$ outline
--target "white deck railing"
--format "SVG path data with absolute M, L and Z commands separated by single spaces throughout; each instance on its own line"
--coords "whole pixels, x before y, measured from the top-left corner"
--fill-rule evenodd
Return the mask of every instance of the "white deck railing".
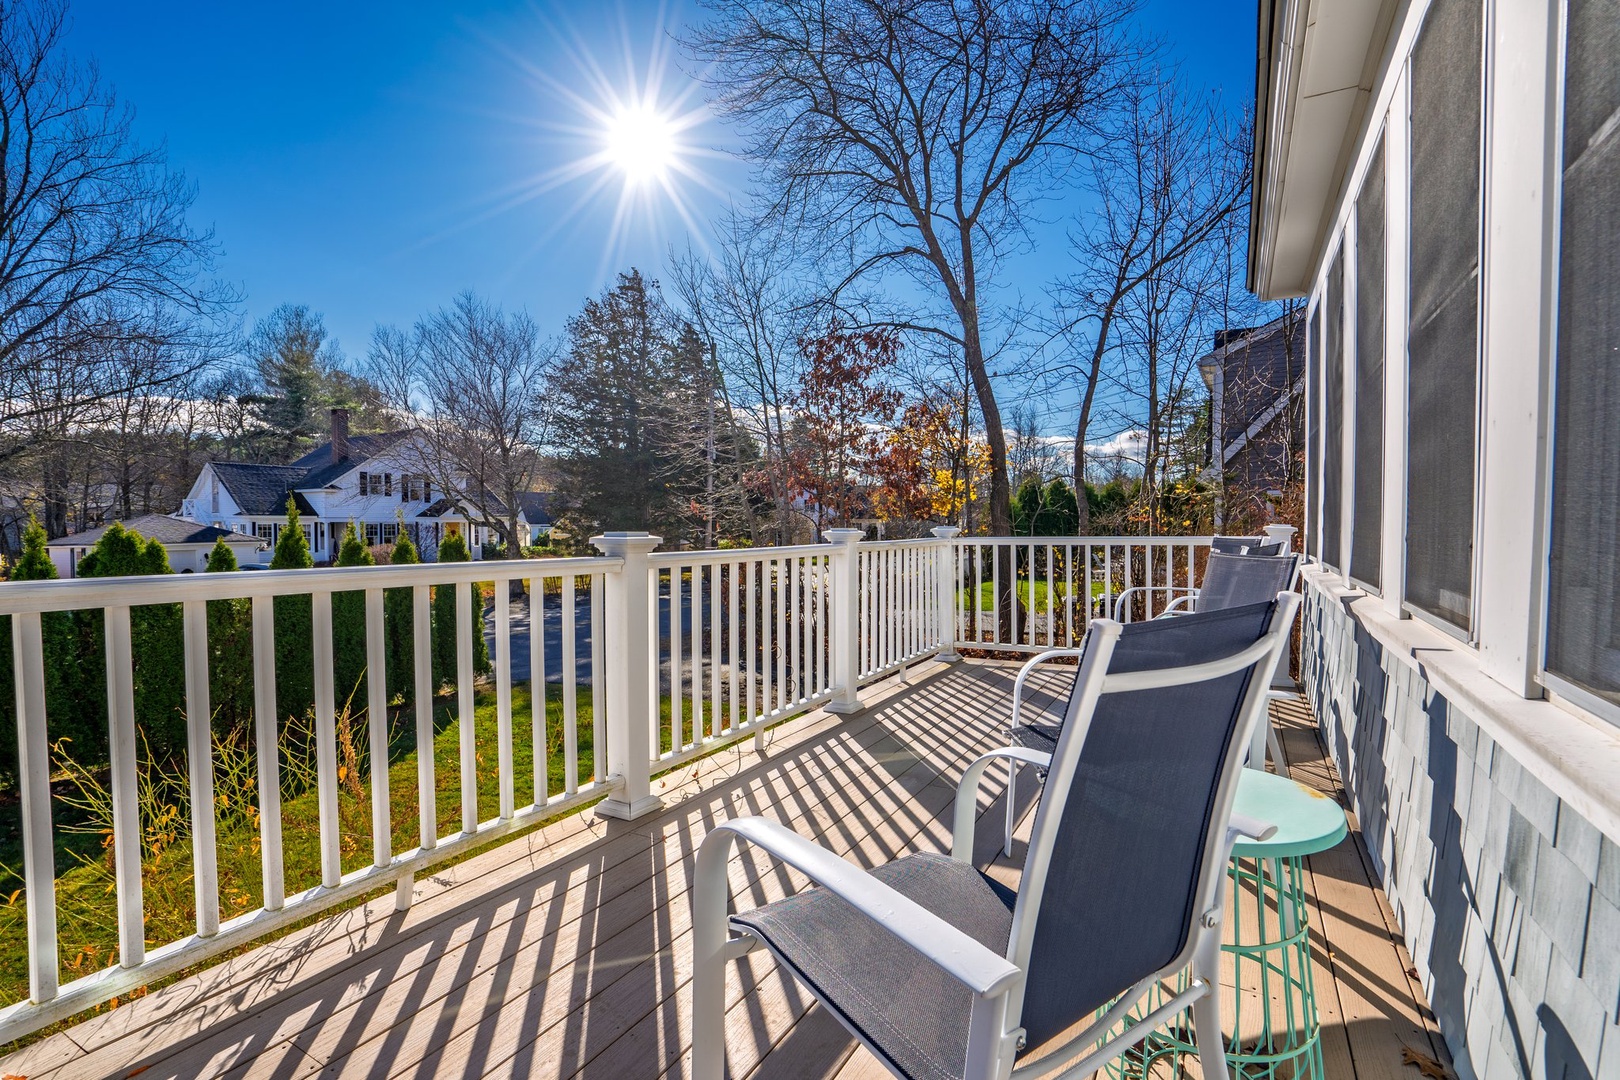
M 595 539 L 604 557 L 0 584 L 0 614 L 13 620 L 30 998 L 0 1009 L 0 1043 L 99 1003 L 320 910 L 392 883 L 403 906 L 416 872 L 470 847 L 593 799 L 603 814 L 629 819 L 657 808 L 651 775 L 819 705 L 840 713 L 857 710 L 860 686 L 932 656 L 953 657 L 959 648 L 1018 653 L 1079 642 L 1088 622 L 1130 585 L 1192 585 L 1209 538 L 959 538 L 942 528 L 930 539 L 862 544 L 857 530 L 830 530 L 826 544 L 727 551 L 653 553 L 657 537 L 621 533 Z M 86 609 L 104 612 L 118 951 L 115 965 L 62 984 L 41 614 Z M 130 627 L 130 608 L 159 603 L 181 607 L 185 685 L 190 833 L 197 916 L 193 935 L 147 948 Z M 393 851 L 387 679 L 367 679 L 371 863 L 343 872 L 332 607 L 334 593 L 363 591 L 367 670 L 385 670 L 385 590 L 410 588 L 415 627 L 412 716 L 392 718 L 415 726 L 419 815 L 415 847 Z M 221 918 L 207 603 L 228 598 L 251 602 L 255 780 L 262 887 L 256 911 Z M 315 787 L 318 809 L 320 884 L 288 895 L 284 873 L 274 600 L 309 595 L 313 614 Z M 459 831 L 439 836 L 430 597 L 434 588 L 492 581 L 493 678 L 481 688 L 495 710 L 497 816 L 479 820 L 479 767 L 472 644 L 477 618 L 469 588 L 457 589 L 455 677 L 460 799 Z M 513 627 L 510 585 L 518 580 L 559 599 L 555 618 L 544 602 L 533 611 L 527 641 L 531 695 L 528 717 L 513 716 Z M 513 740 L 531 740 L 533 798 L 519 806 Z M 576 706 L 582 683 L 589 683 L 591 757 L 582 765 L 583 720 Z M 560 694 L 562 747 L 548 746 L 547 707 Z M 554 791 L 547 765 L 561 753 L 563 783 Z M 1151 591 L 1142 600 L 1148 615 L 1169 599 Z M 579 647 L 590 648 L 584 678 Z

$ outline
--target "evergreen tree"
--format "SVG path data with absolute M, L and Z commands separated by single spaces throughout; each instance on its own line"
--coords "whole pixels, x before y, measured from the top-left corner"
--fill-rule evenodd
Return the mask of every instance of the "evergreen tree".
M 434 589 L 432 638 L 435 684 L 440 685 L 455 685 L 457 669 L 457 638 L 456 587 L 445 585 Z M 474 616 L 470 643 L 475 674 L 486 674 L 492 669 L 483 632 L 482 605 L 477 584 L 461 586 L 471 591 Z M 457 532 L 441 540 L 438 550 L 438 562 L 466 562 L 471 558 L 464 538 Z
M 216 729 L 223 734 L 246 731 L 252 719 L 253 699 L 253 650 L 250 600 L 245 598 L 208 601 L 208 638 L 210 662 L 210 689 Z M 224 539 L 220 537 L 210 552 L 206 566 L 207 573 L 231 573 L 239 569 L 235 554 Z
M 277 709 L 281 716 L 302 716 L 313 707 L 313 640 L 312 602 L 309 595 L 277 596 L 274 601 L 276 656 Z M 270 566 L 272 570 L 310 568 L 313 562 L 293 497 L 289 496 L 287 504 L 287 521 L 280 530 Z
M 84 711 L 75 707 L 74 692 L 78 682 L 74 674 L 78 664 L 72 614 L 67 612 L 45 612 L 41 617 L 47 715 L 51 738 L 71 738 L 72 753 L 89 763 L 98 764 L 105 759 L 106 723 L 89 722 Z M 15 701 L 12 626 L 11 616 L 0 616 L 0 778 L 13 783 L 17 775 Z M 46 548 L 47 535 L 43 526 L 32 515 L 23 535 L 23 551 L 9 575 L 11 581 L 54 580 L 59 576 Z
M 345 701 L 353 701 L 353 712 L 364 708 L 367 697 L 364 682 L 366 671 L 366 618 L 364 592 L 351 591 L 334 594 L 332 600 L 334 671 L 339 709 Z M 345 567 L 375 565 L 375 559 L 358 534 L 355 524 L 351 521 L 344 532 L 335 565 Z
M 389 699 L 400 698 L 409 705 L 414 699 L 415 674 L 414 615 L 414 591 L 408 587 L 385 590 L 385 625 L 387 637 L 387 678 Z M 390 562 L 394 565 L 418 564 L 420 560 L 416 547 L 402 527 L 394 546 Z
M 186 751 L 185 683 L 182 608 L 177 604 L 140 606 L 130 609 L 135 721 L 159 761 L 175 761 Z M 78 564 L 78 577 L 115 577 L 172 573 L 163 544 L 148 540 L 114 522 Z M 95 662 L 105 655 L 104 619 L 101 610 L 75 612 L 79 628 L 81 705 L 87 717 L 106 718 L 107 693 L 104 663 Z M 105 747 L 105 736 L 101 736 L 97 748 Z
M 556 398 L 556 444 L 567 449 L 558 462 L 558 499 L 574 519 L 573 535 L 584 536 L 600 530 L 651 529 L 667 536 L 678 537 L 688 505 L 677 497 L 681 489 L 695 486 L 688 474 L 698 459 L 671 441 L 690 427 L 693 417 L 678 418 L 683 400 L 689 397 L 676 375 L 679 340 L 675 321 L 655 285 L 633 269 L 600 297 L 588 300 L 581 313 L 567 323 L 568 346 L 553 387 Z M 687 367 L 703 364 L 700 355 L 688 358 Z

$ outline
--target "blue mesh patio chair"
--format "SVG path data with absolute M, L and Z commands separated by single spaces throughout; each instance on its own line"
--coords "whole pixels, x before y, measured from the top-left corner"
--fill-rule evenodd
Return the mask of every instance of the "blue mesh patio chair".
M 1018 746 L 992 750 L 969 765 L 957 788 L 951 855 L 915 853 L 867 872 L 767 818 L 749 817 L 718 824 L 699 848 L 694 881 L 693 1074 L 698 1080 L 720 1080 L 725 1068 L 725 969 L 728 962 L 762 946 L 895 1075 L 910 1080 L 998 1080 L 1088 1074 L 1127 1051 L 1155 1028 L 1190 1007 L 1205 1076 L 1226 1075 L 1217 983 L 1226 861 L 1236 836 L 1269 837 L 1273 826 L 1231 816 L 1245 746 L 1265 707 L 1265 688 L 1300 598 L 1286 593 L 1267 603 L 1126 627 L 1107 619 L 1094 622 L 1061 733 L 1050 755 Z M 990 762 L 1012 758 L 1047 772 L 1018 889 L 995 882 L 971 864 L 978 787 Z M 741 839 L 808 876 L 814 885 L 790 897 L 746 911 L 730 911 L 727 861 Z M 1185 988 L 1118 1033 L 1112 1029 L 1160 983 L 1186 973 Z

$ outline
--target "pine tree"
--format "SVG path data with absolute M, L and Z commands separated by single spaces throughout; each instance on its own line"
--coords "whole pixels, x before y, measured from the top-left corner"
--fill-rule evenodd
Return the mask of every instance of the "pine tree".
M 253 697 L 253 667 L 251 601 L 244 598 L 208 601 L 208 638 L 210 661 L 210 690 L 216 730 L 223 734 L 246 731 L 252 719 Z M 205 570 L 210 574 L 236 572 L 239 568 L 234 552 L 221 537 L 210 552 Z
M 390 699 L 400 698 L 409 705 L 414 699 L 415 676 L 414 611 L 413 591 L 410 587 L 385 590 L 385 625 L 387 637 L 387 684 Z M 394 565 L 416 564 L 420 562 L 417 550 L 409 535 L 402 527 L 394 546 L 390 562 Z
M 334 672 L 339 708 L 347 700 L 352 702 L 351 710 L 357 713 L 364 707 L 367 697 L 364 681 L 366 674 L 366 618 L 364 592 L 353 591 L 333 594 L 332 601 Z M 375 559 L 358 534 L 355 524 L 351 521 L 344 532 L 335 565 L 342 567 L 367 566 L 375 565 Z
M 313 626 L 311 597 L 307 595 L 277 596 L 274 601 L 276 654 L 277 710 L 281 716 L 302 716 L 313 707 Z M 270 566 L 272 570 L 310 568 L 313 562 L 294 499 L 290 495 L 287 504 L 287 520 L 279 534 Z
M 433 603 L 433 628 L 432 635 L 435 684 L 440 685 L 455 685 L 457 674 L 456 587 L 445 585 L 436 588 Z M 492 669 L 483 632 L 482 605 L 476 583 L 460 587 L 471 590 L 474 614 L 471 641 L 473 667 L 476 674 L 486 674 Z M 438 562 L 467 562 L 470 558 L 465 539 L 457 532 L 440 541 L 438 552 Z
M 182 758 L 186 747 L 185 684 L 182 608 L 177 604 L 137 606 L 130 611 L 135 721 L 159 761 L 168 762 Z M 78 564 L 78 577 L 115 577 L 172 573 L 163 544 L 148 540 L 114 522 Z M 81 707 L 87 716 L 106 717 L 107 694 L 104 664 L 94 662 L 105 655 L 103 612 L 99 610 L 76 612 L 82 664 L 80 675 Z
M 51 738 L 68 737 L 74 755 L 93 765 L 105 759 L 105 723 L 92 722 L 75 703 L 77 656 L 72 614 L 65 612 L 45 612 L 41 618 L 47 715 Z M 0 777 L 13 782 L 17 774 L 15 702 L 11 616 L 0 616 Z M 55 580 L 59 576 L 46 548 L 47 534 L 42 525 L 32 515 L 23 535 L 23 551 L 9 575 L 11 581 Z

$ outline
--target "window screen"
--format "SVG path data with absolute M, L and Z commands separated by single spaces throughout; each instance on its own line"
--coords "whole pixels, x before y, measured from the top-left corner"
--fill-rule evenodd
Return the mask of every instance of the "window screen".
M 1321 384 L 1321 353 L 1318 326 L 1320 305 L 1311 312 L 1308 321 L 1306 339 L 1307 362 L 1306 409 L 1306 479 L 1307 501 L 1304 526 L 1307 540 L 1307 553 L 1320 558 L 1322 549 L 1318 514 L 1321 503 L 1321 486 L 1319 434 L 1321 407 L 1318 395 Z
M 1380 586 L 1384 395 L 1385 213 L 1384 142 L 1381 136 L 1356 202 L 1356 300 L 1354 458 L 1351 575 L 1374 589 Z
M 1341 566 L 1341 532 L 1343 476 L 1344 350 L 1343 318 L 1344 292 L 1343 246 L 1330 266 L 1324 298 L 1324 387 L 1322 511 L 1322 561 L 1336 568 Z
M 1465 631 L 1469 631 L 1474 510 L 1481 131 L 1481 9 L 1479 0 L 1435 0 L 1428 12 L 1411 60 L 1411 125 L 1407 559 L 1405 599 L 1414 607 Z
M 1614 74 L 1614 57 L 1620 54 L 1620 0 L 1570 0 L 1568 7 L 1560 264 L 1546 670 L 1620 707 L 1620 256 L 1620 86 Z

